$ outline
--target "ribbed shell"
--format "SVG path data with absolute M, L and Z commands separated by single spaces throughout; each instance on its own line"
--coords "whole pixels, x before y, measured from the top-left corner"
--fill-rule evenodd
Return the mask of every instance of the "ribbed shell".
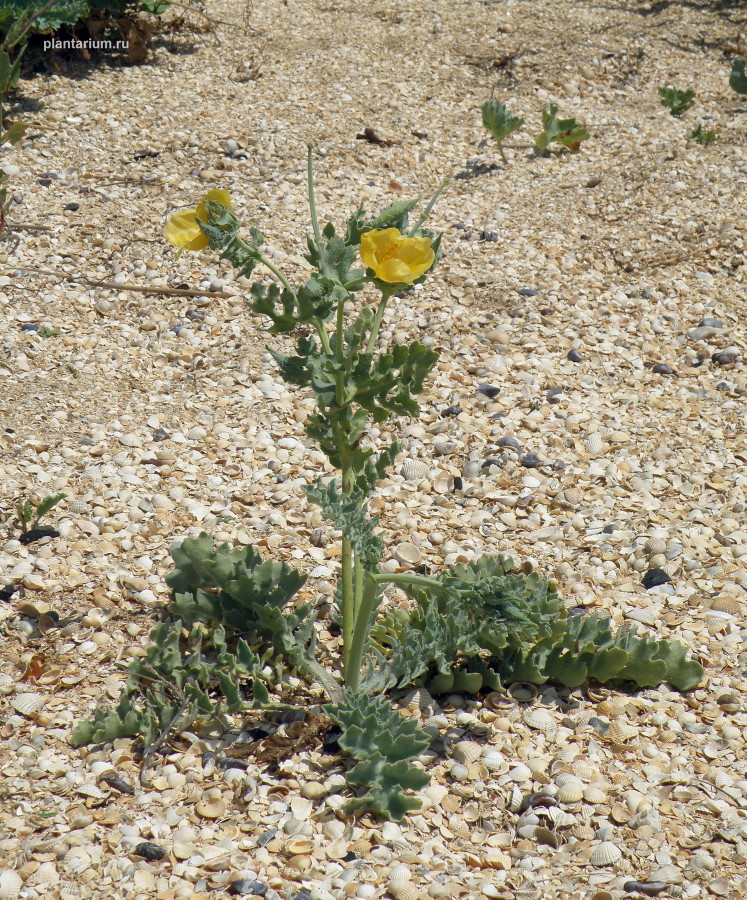
M 618 862 L 622 856 L 622 852 L 618 846 L 610 841 L 603 841 L 594 848 L 590 858 L 591 864 L 595 866 L 603 866 L 612 865 Z

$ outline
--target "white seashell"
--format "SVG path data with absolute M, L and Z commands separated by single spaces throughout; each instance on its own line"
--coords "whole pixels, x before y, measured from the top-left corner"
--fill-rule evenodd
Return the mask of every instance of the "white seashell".
M 307 837 L 297 836 L 293 837 L 286 843 L 285 848 L 286 852 L 291 855 L 304 855 L 312 853 L 315 845 L 312 840 Z
M 389 881 L 387 887 L 387 891 L 394 900 L 418 900 L 420 893 L 417 887 L 409 881 L 399 880 Z
M 15 680 L 9 675 L 5 673 L 0 673 L 0 696 L 5 696 L 14 692 Z
M 652 627 L 656 625 L 660 614 L 660 607 L 648 607 L 644 608 L 638 608 L 630 610 L 625 613 L 625 618 L 633 620 Z
M 622 852 L 618 846 L 610 841 L 603 841 L 594 848 L 590 858 L 591 864 L 595 866 L 603 866 L 612 865 L 618 862 L 622 856 Z
M 501 774 L 508 771 L 508 763 L 501 753 L 495 750 L 490 749 L 483 757 L 482 761 L 489 772 L 494 773 Z
M 408 542 L 404 542 L 397 545 L 393 551 L 393 555 L 400 564 L 405 566 L 416 565 L 420 562 L 422 555 L 421 550 L 413 544 Z
M 54 862 L 46 862 L 41 864 L 37 870 L 27 879 L 26 884 L 30 886 L 50 885 L 59 881 L 59 876 Z
M 45 704 L 45 699 L 42 694 L 34 693 L 19 693 L 12 698 L 11 703 L 16 712 L 24 716 L 31 718 L 40 712 Z
M 512 789 L 509 805 L 510 810 L 515 813 L 518 812 L 523 801 L 523 792 L 515 785 Z
M 307 820 L 313 811 L 314 805 L 311 800 L 300 796 L 294 796 L 290 802 L 290 808 L 295 818 L 301 821 Z
M 558 786 L 558 790 L 556 796 L 557 800 L 562 803 L 578 803 L 583 797 L 584 789 L 581 780 L 574 778 L 570 778 L 561 785 Z
M 63 867 L 70 873 L 74 875 L 78 875 L 84 872 L 92 866 L 92 857 L 81 847 L 72 847 L 65 855 L 63 859 Z
M 186 784 L 187 778 L 185 774 L 181 772 L 171 772 L 167 777 L 167 782 L 170 788 L 175 789 L 182 787 Z
M 575 776 L 583 781 L 592 781 L 598 778 L 599 776 L 598 770 L 584 760 L 578 760 L 572 764 L 573 773 Z
M 449 792 L 447 787 L 436 783 L 434 783 L 423 789 L 422 793 L 434 803 L 434 804 L 439 805 Z
M 506 779 L 517 784 L 526 783 L 530 782 L 532 779 L 532 773 L 528 766 L 523 763 L 519 763 L 511 766 L 510 770 L 507 775 Z
M 525 717 L 525 723 L 532 729 L 547 733 L 557 731 L 557 724 L 554 718 L 546 709 L 540 707 L 531 710 Z
M 584 801 L 590 804 L 600 804 L 605 802 L 607 798 L 606 792 L 599 787 L 595 785 L 586 788 L 584 791 L 583 796 Z
M 15 870 L 6 869 L 0 872 L 0 896 L 1 900 L 14 900 L 18 897 L 23 886 L 22 879 Z
M 656 537 L 652 537 L 647 539 L 644 545 L 644 550 L 648 556 L 653 556 L 659 554 L 665 554 L 667 547 L 666 541 L 664 539 Z
M 440 494 L 445 494 L 451 492 L 453 487 L 453 477 L 443 472 L 440 473 L 434 478 L 432 483 L 434 492 Z
M 602 437 L 598 432 L 594 432 L 586 437 L 583 442 L 584 446 L 588 453 L 593 455 L 597 455 L 602 451 L 604 444 Z
M 58 889 L 60 900 L 78 900 L 82 893 L 81 887 L 73 882 L 67 881 L 61 883 Z
M 615 743 L 623 743 L 637 736 L 639 732 L 637 728 L 633 727 L 616 718 L 610 725 L 604 736 L 606 740 Z
M 399 864 L 392 869 L 388 874 L 387 879 L 389 883 L 399 881 L 406 882 L 411 879 L 411 873 L 407 865 Z
M 556 828 L 571 827 L 577 823 L 577 817 L 567 812 L 556 806 L 556 807 L 548 807 L 545 813 Z
M 89 510 L 89 504 L 83 500 L 77 499 L 70 502 L 68 509 L 69 513 L 76 515 L 81 515 L 86 514 Z
M 403 464 L 400 469 L 400 473 L 407 481 L 419 481 L 427 477 L 430 467 L 425 461 L 408 459 Z
M 168 509 L 173 508 L 174 504 L 170 498 L 162 494 L 156 494 L 151 497 L 151 503 L 154 509 Z
M 482 747 L 475 742 L 469 741 L 460 741 L 453 747 L 452 756 L 454 760 L 465 765 L 469 765 L 479 759 L 482 754 Z

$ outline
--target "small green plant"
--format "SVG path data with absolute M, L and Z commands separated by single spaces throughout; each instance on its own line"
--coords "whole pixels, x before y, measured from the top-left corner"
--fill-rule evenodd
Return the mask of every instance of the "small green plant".
M 673 117 L 679 118 L 688 110 L 694 106 L 695 100 L 695 92 L 691 90 L 681 91 L 668 86 L 659 88 L 658 92 L 661 99 L 661 105 L 668 109 Z
M 36 505 L 27 500 L 19 500 L 16 507 L 16 521 L 24 536 L 38 528 L 40 520 L 68 495 L 64 493 L 60 493 L 53 495 L 48 495 Z
M 502 144 L 503 140 L 518 130 L 525 124 L 522 118 L 510 115 L 505 105 L 499 101 L 491 100 L 482 104 L 482 121 L 485 128 L 490 131 L 497 141 L 499 152 L 504 163 L 508 163 Z
M 733 91 L 741 95 L 747 95 L 747 76 L 745 73 L 745 59 L 735 59 L 733 62 L 729 80 L 729 84 Z
M 703 130 L 703 126 L 700 122 L 695 129 L 687 135 L 687 140 L 693 140 L 705 146 L 712 144 L 717 140 L 717 132 L 714 130 Z
M 309 150 L 308 191 L 312 234 L 306 237 L 311 276 L 296 288 L 263 251 L 264 237 L 256 227 L 243 239 L 227 192 L 211 190 L 195 208 L 170 217 L 165 236 L 179 251 L 212 248 L 247 278 L 261 266 L 274 280 L 258 277 L 250 287 L 251 309 L 269 320 L 268 334 L 288 334 L 304 326 L 291 355 L 269 348 L 285 381 L 315 396 L 316 410 L 305 422 L 306 435 L 320 446 L 340 478 L 321 478 L 306 487 L 307 497 L 342 534 L 340 574 L 333 611 L 341 628 L 342 650 L 339 659 L 316 643 L 315 601 L 298 597 L 307 578 L 284 562 L 262 559 L 255 547 L 217 545 L 208 534 L 186 539 L 171 551 L 175 567 L 166 580 L 173 593 L 167 620 L 154 628 L 146 659 L 133 662 L 118 706 L 99 709 L 72 731 L 74 745 L 138 736 L 149 755 L 176 728 L 214 727 L 225 715 L 281 707 L 291 673 L 309 683 L 307 705 L 323 701 L 325 714 L 340 727 L 339 746 L 355 763 L 346 776 L 351 791 L 360 791 L 347 806 L 348 813 L 367 811 L 397 820 L 420 805 L 410 792 L 426 785 L 429 776 L 415 762 L 427 746 L 428 736 L 391 706 L 390 692 L 424 684 L 434 693 L 501 689 L 513 680 L 548 681 L 574 687 L 590 679 L 648 686 L 665 681 L 684 691 L 698 684 L 704 672 L 680 644 L 637 637 L 631 628 L 613 633 L 606 618 L 569 616 L 554 584 L 536 573 L 518 570 L 507 558 L 485 556 L 433 576 L 381 570 L 386 544 L 366 501 L 401 451 L 396 442 L 377 450 L 364 440 L 369 424 L 420 413 L 416 398 L 439 356 L 420 342 L 377 349 L 386 306 L 424 281 L 439 259 L 441 238 L 423 227 L 441 188 L 412 227 L 408 219 L 418 200 L 398 202 L 371 219 L 359 208 L 339 235 L 332 223 L 319 226 Z M 382 610 L 384 588 L 400 588 L 412 601 L 411 609 Z M 579 128 L 574 123 L 561 132 L 568 138 Z M 366 293 L 379 294 L 373 304 Z
M 563 120 L 557 118 L 558 106 L 553 104 L 549 109 L 542 112 L 543 131 L 539 134 L 535 141 L 535 145 L 538 151 L 543 154 L 548 153 L 549 145 L 553 142 L 558 142 L 572 153 L 579 152 L 581 142 L 589 138 L 589 133 L 586 128 L 578 124 L 574 117 Z

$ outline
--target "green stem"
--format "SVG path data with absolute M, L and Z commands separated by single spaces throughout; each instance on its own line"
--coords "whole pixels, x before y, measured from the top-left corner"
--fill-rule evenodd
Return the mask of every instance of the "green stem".
M 315 328 L 320 339 L 321 344 L 324 351 L 327 355 L 331 355 L 331 348 L 328 335 L 323 322 L 318 319 L 314 319 L 313 322 Z
M 343 668 L 345 684 L 349 686 L 351 673 L 350 664 L 350 655 L 355 626 L 355 619 L 353 577 L 353 556 L 352 541 L 344 538 L 342 542 L 342 606 L 343 628 Z
M 369 632 L 369 626 L 378 598 L 375 577 L 366 572 L 366 578 L 362 585 L 362 594 L 347 666 L 345 672 L 345 683 L 353 692 L 359 688 L 364 653 Z
M 338 363 L 342 363 L 344 359 L 343 334 L 344 328 L 344 299 L 338 300 L 337 311 L 336 336 L 336 358 Z M 335 374 L 336 388 L 336 402 L 341 408 L 344 404 L 344 390 L 345 372 L 339 371 Z
M 446 178 L 441 184 L 434 194 L 420 217 L 408 233 L 408 237 L 412 237 L 429 216 L 438 198 L 449 182 L 450 178 Z
M 365 352 L 369 354 L 373 353 L 384 314 L 388 301 L 393 294 L 386 292 L 382 292 L 381 298 L 372 322 L 371 329 Z
M 242 239 L 242 243 L 246 248 L 246 249 L 256 254 L 257 260 L 274 274 L 286 289 L 295 297 L 296 295 L 290 283 L 280 270 L 276 267 L 259 252 L 250 248 Z
M 318 221 L 315 200 L 315 196 L 313 176 L 312 151 L 312 146 L 308 144 L 307 169 L 308 198 L 312 223 L 315 239 L 318 245 L 321 244 L 322 237 Z
M 437 579 L 419 575 L 412 573 L 394 573 L 390 574 L 377 573 L 368 575 L 375 584 L 392 584 L 401 586 L 428 587 L 436 588 L 442 590 L 448 590 L 447 586 Z

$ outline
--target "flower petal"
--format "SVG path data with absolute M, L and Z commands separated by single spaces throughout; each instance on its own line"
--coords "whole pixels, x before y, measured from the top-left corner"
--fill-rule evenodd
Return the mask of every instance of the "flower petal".
M 177 213 L 170 217 L 165 226 L 164 234 L 168 242 L 179 249 L 196 249 L 189 245 L 203 234 L 196 222 L 196 210 L 188 210 L 183 212 Z

